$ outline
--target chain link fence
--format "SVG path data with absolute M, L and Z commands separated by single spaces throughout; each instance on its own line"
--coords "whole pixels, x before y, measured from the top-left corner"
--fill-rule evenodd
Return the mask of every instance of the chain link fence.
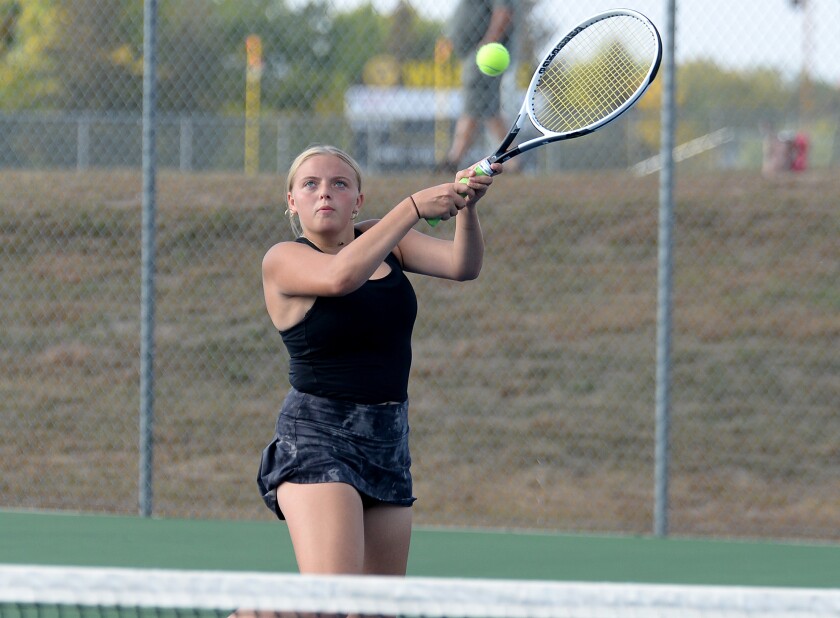
M 174 0 L 158 5 L 157 182 L 153 514 L 166 517 L 271 518 L 255 490 L 256 465 L 288 386 L 286 353 L 263 308 L 259 265 L 268 246 L 292 237 L 283 215 L 285 170 L 296 153 L 312 142 L 330 142 L 349 150 L 365 167 L 366 215 L 380 216 L 412 190 L 447 180 L 433 171 L 448 146 L 460 104 L 459 65 L 443 40 L 451 3 L 263 0 Z M 682 535 L 840 539 L 840 191 L 838 159 L 838 2 L 824 0 L 723 3 L 683 0 L 677 4 L 677 103 L 669 518 L 671 533 Z M 635 109 L 599 134 L 526 155 L 520 173 L 501 176 L 481 208 L 488 252 L 481 278 L 466 285 L 412 278 L 420 302 L 410 392 L 417 523 L 631 533 L 650 533 L 654 508 L 654 406 L 656 373 L 658 164 L 661 79 Z M 143 1 L 0 0 L 0 304 L 3 372 L 0 376 L 0 507 L 122 513 L 138 511 L 142 144 Z M 512 68 L 503 76 L 503 100 L 511 121 L 540 51 L 552 36 L 610 4 L 520 0 Z M 633 7 L 663 25 L 666 2 L 638 0 Z M 468 164 L 496 147 L 489 137 L 474 145 Z M 423 230 L 446 238 L 452 225 Z

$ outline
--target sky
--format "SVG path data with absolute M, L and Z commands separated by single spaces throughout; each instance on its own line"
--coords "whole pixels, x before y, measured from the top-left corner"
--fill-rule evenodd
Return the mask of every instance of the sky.
M 794 9 L 789 0 L 676 0 L 677 62 L 701 58 L 712 59 L 727 68 L 774 67 L 789 77 L 796 77 L 806 65 L 812 76 L 840 86 L 840 0 L 807 0 L 807 9 Z M 536 10 L 537 18 L 546 23 L 555 24 L 559 35 L 591 15 L 604 10 L 621 7 L 631 8 L 649 16 L 664 34 L 667 0 L 538 0 Z M 444 19 L 451 15 L 454 0 L 413 0 L 414 6 L 422 13 L 431 17 Z M 398 0 L 372 0 L 373 5 L 384 13 L 392 11 Z M 335 0 L 337 4 L 357 5 L 361 0 Z

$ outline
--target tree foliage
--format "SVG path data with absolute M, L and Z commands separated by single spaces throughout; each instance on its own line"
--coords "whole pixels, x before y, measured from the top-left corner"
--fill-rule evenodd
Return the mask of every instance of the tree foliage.
M 264 53 L 262 69 L 262 106 L 265 111 L 311 111 L 341 113 L 345 88 L 361 81 L 365 65 L 373 56 L 389 56 L 401 62 L 430 61 L 443 24 L 422 18 L 409 2 L 401 2 L 388 14 L 382 14 L 370 3 L 337 12 L 333 0 L 182 0 L 159 3 L 157 63 L 159 109 L 163 112 L 218 113 L 239 114 L 243 111 L 246 69 L 245 37 L 259 35 Z M 137 112 L 142 106 L 143 48 L 143 1 L 114 2 L 107 0 L 0 0 L 0 109 L 66 109 Z M 768 68 L 733 71 L 705 59 L 680 66 L 677 80 L 681 131 L 699 135 L 719 124 L 721 115 L 755 121 L 756 108 L 770 122 L 795 114 L 802 93 L 797 82 L 785 79 L 776 71 Z M 815 110 L 834 110 L 838 91 L 825 84 L 814 84 L 809 91 Z M 659 80 L 640 104 L 641 111 L 653 112 L 659 105 Z
M 50 51 L 51 47 L 60 36 L 59 25 L 60 12 L 53 0 L 30 0 L 23 2 L 16 0 L 0 0 L 0 23 L 2 27 L 2 41 L 0 45 L 0 108 L 5 109 L 36 107 L 54 97 L 59 91 L 58 68 Z

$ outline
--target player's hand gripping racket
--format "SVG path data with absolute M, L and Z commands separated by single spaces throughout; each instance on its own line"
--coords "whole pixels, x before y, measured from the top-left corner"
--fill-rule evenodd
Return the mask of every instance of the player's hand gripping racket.
M 656 76 L 662 57 L 662 41 L 657 29 L 647 17 L 635 11 L 624 9 L 615 9 L 598 14 L 584 21 L 556 43 L 534 73 L 517 117 L 507 135 L 495 153 L 475 166 L 477 175 L 494 175 L 490 165 L 494 162 L 502 163 L 533 148 L 554 142 L 583 136 L 598 130 L 632 107 L 645 92 Z M 510 147 L 527 119 L 541 135 L 515 146 Z M 430 219 L 428 224 L 435 226 L 441 219 Z

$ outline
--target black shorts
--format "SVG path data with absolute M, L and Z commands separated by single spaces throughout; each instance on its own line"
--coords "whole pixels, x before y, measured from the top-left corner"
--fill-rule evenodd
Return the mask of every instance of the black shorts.
M 473 57 L 463 59 L 462 68 L 463 102 L 463 114 L 478 119 L 489 118 L 499 115 L 501 108 L 501 78 L 488 76 L 480 72 Z
M 276 492 L 279 485 L 287 481 L 304 484 L 337 482 L 346 483 L 356 488 L 366 503 L 374 501 L 410 507 L 416 499 L 412 496 L 411 460 L 409 450 L 408 402 L 369 405 L 324 398 L 300 392 L 292 388 L 284 401 L 277 419 L 274 438 L 263 451 L 257 478 L 258 487 L 265 503 L 281 520 L 285 518 L 277 502 Z

